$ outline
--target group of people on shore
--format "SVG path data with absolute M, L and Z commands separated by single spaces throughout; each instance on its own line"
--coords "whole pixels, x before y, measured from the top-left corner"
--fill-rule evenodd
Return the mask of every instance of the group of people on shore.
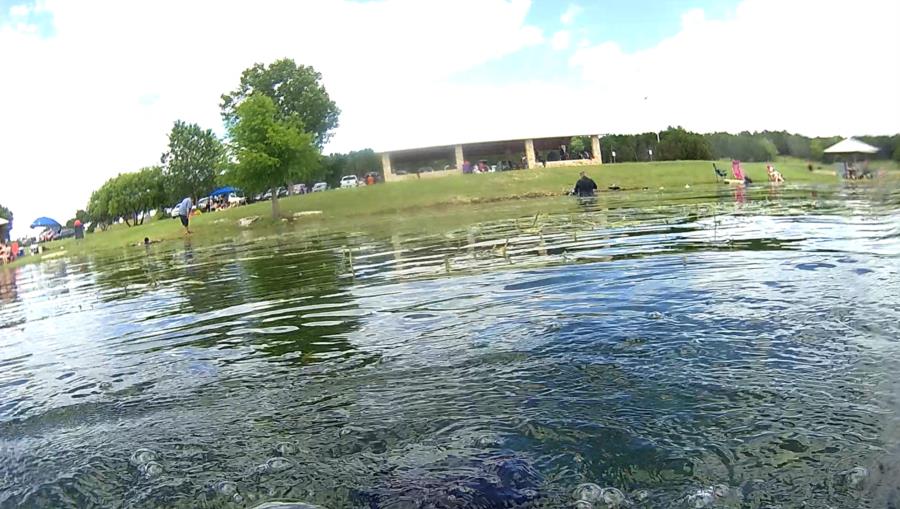
M 18 242 L 16 241 L 10 242 L 0 241 L 0 264 L 5 264 L 10 263 L 15 260 L 18 256 L 20 249 Z

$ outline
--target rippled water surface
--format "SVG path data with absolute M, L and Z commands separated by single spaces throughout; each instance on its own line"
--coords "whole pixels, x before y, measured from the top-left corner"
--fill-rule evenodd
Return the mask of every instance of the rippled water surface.
M 900 494 L 900 193 L 835 187 L 740 194 L 712 191 L 661 204 L 652 192 L 616 195 L 581 204 L 560 199 L 534 202 L 529 214 L 438 230 L 425 220 L 420 230 L 334 232 L 287 225 L 284 231 L 230 238 L 218 245 L 163 245 L 125 250 L 114 257 L 59 260 L 0 274 L 0 507 L 249 507 L 280 498 L 332 508 L 581 507 L 899 507 Z

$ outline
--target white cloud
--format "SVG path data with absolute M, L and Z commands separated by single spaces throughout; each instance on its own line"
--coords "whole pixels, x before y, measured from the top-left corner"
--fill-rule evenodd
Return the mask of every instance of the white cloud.
M 25 17 L 31 12 L 31 8 L 28 5 L 23 4 L 19 5 L 13 5 L 9 10 L 10 17 Z
M 603 103 L 602 113 L 612 131 L 654 129 L 677 124 L 699 131 L 785 129 L 811 135 L 890 133 L 900 132 L 900 74 L 887 49 L 900 47 L 900 36 L 893 25 L 900 16 L 900 3 L 888 0 L 861 0 L 848 4 L 836 1 L 745 0 L 739 5 L 733 17 L 723 20 L 706 19 L 702 11 L 692 10 L 683 15 L 681 32 L 648 49 L 632 53 L 623 52 L 617 44 L 608 42 L 577 50 L 570 61 L 591 84 L 595 98 Z
M 551 41 L 551 47 L 555 50 L 559 51 L 567 49 L 569 47 L 571 40 L 571 33 L 567 30 L 560 30 L 553 34 Z
M 564 25 L 568 25 L 572 24 L 577 16 L 583 11 L 582 7 L 576 4 L 570 4 L 561 16 L 560 20 Z

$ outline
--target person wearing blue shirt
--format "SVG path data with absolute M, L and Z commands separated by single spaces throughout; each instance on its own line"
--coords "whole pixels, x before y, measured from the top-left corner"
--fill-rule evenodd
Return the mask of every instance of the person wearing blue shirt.
M 192 233 L 189 228 L 189 218 L 192 208 L 192 201 L 190 197 L 187 197 L 179 203 L 178 207 L 178 214 L 182 224 L 184 227 L 187 234 L 191 234 Z

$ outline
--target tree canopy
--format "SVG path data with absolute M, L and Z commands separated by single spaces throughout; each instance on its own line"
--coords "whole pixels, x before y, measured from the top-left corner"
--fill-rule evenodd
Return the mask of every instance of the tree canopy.
M 702 135 L 687 131 L 680 126 L 675 128 L 670 127 L 664 132 L 660 133 L 660 141 L 657 152 L 659 159 L 670 160 L 708 160 L 712 158 L 712 155 L 709 142 Z
M 235 121 L 231 124 L 229 132 L 236 163 L 229 166 L 224 179 L 247 192 L 253 193 L 268 189 L 274 189 L 291 181 L 308 180 L 316 171 L 319 161 L 319 153 L 311 134 L 304 131 L 302 122 L 295 116 L 281 118 L 272 99 L 263 94 L 254 94 L 237 105 Z M 277 193 L 272 192 L 273 215 L 278 216 Z
M 147 167 L 137 172 L 121 174 L 108 180 L 96 191 L 92 195 L 87 208 L 87 213 L 91 220 L 103 228 L 121 218 L 130 226 L 137 224 L 142 224 L 146 212 L 152 209 L 164 206 L 167 200 L 162 169 L 158 167 Z
M 197 124 L 188 124 L 180 120 L 175 122 L 169 136 L 168 151 L 162 155 L 161 161 L 164 165 L 163 172 L 165 177 L 167 200 L 174 203 L 187 196 L 195 198 L 207 195 L 215 188 L 217 175 L 223 166 L 225 151 L 221 142 L 210 129 L 204 130 Z
M 271 98 L 275 105 L 280 120 L 287 120 L 295 116 L 301 121 L 305 130 L 313 135 L 313 144 L 321 149 L 330 138 L 333 130 L 337 127 L 340 111 L 321 83 L 322 76 L 312 66 L 298 65 L 291 59 L 281 59 L 268 66 L 257 64 L 242 73 L 239 87 L 230 93 L 222 94 L 221 111 L 227 127 L 237 122 L 237 107 L 254 94 L 263 94 Z
M 348 153 L 334 153 L 322 158 L 320 169 L 315 175 L 316 179 L 326 181 L 329 185 L 333 186 L 337 185 L 342 176 L 352 174 L 362 178 L 367 172 L 378 172 L 381 168 L 381 158 L 371 149 L 365 149 L 357 151 L 352 151 Z
M 75 216 L 66 221 L 66 227 L 71 228 L 75 227 L 75 222 L 79 221 L 83 224 L 90 222 L 90 218 L 86 210 L 80 209 L 76 211 Z

